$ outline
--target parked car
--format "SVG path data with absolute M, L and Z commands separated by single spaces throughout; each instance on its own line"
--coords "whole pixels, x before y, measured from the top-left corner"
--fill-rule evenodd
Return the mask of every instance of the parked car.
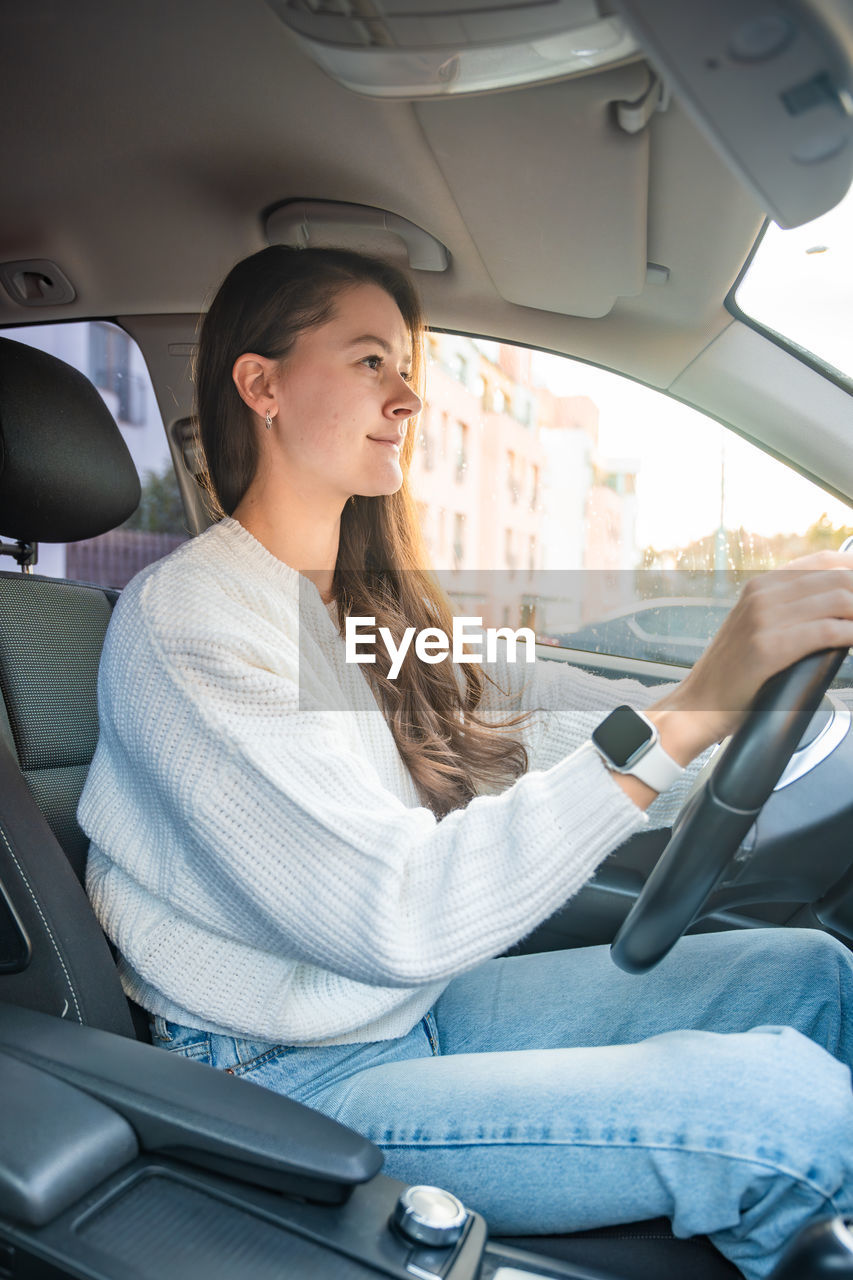
M 692 667 L 722 623 L 734 602 L 669 598 L 642 602 L 632 609 L 621 611 L 569 632 L 546 638 L 561 647 Z
M 692 666 L 718 630 L 735 601 L 685 598 L 662 598 L 639 603 L 636 607 L 618 612 L 568 633 L 539 637 L 543 642 L 571 649 L 686 667 Z M 847 656 L 835 680 L 839 686 L 853 684 L 853 659 Z
M 434 1244 L 387 1228 L 403 1187 L 380 1173 L 377 1149 L 331 1121 L 241 1080 L 159 1052 L 122 994 L 112 957 L 81 890 L 87 843 L 73 816 L 97 736 L 94 674 L 120 577 L 81 585 L 66 570 L 93 577 L 114 560 L 126 528 L 101 557 L 88 545 L 135 495 L 101 415 L 107 402 L 152 494 L 170 463 L 180 511 L 139 530 L 152 555 L 208 526 L 192 429 L 192 369 L 200 314 L 229 266 L 266 243 L 344 244 L 394 256 L 414 270 L 434 336 L 430 466 L 449 465 L 426 516 L 447 569 L 580 568 L 580 520 L 608 551 L 633 520 L 636 467 L 608 452 L 575 373 L 541 374 L 554 355 L 611 372 L 652 411 L 625 408 L 625 424 L 685 412 L 664 507 L 708 505 L 706 433 L 719 464 L 719 424 L 755 449 L 778 479 L 753 484 L 754 502 L 791 480 L 841 527 L 853 503 L 851 368 L 799 332 L 778 331 L 741 309 L 740 277 L 776 235 L 766 214 L 794 227 L 839 205 L 849 185 L 852 15 L 838 6 L 796 3 L 746 15 L 735 5 L 681 4 L 661 23 L 642 3 L 437 6 L 410 0 L 334 6 L 270 0 L 140 0 L 135 4 L 31 0 L 3 7 L 0 264 L 0 816 L 0 1275 L 110 1280 L 270 1277 L 600 1277 L 605 1280 L 734 1274 L 706 1241 L 676 1241 L 662 1224 L 629 1224 L 558 1240 L 486 1242 L 487 1223 L 472 1213 L 458 1242 Z M 774 794 L 707 905 L 701 928 L 816 927 L 852 944 L 850 713 L 822 708 L 802 740 L 790 781 Z M 724 604 L 658 601 L 553 638 L 600 655 L 603 674 L 666 681 L 661 663 L 689 663 L 722 617 Z M 640 893 L 662 844 L 657 832 L 618 849 L 586 891 L 523 945 L 528 949 L 610 941 Z M 849 321 L 853 227 L 848 215 L 830 245 L 837 330 Z M 804 1242 L 806 1253 L 847 1249 L 842 1224 L 830 1238 Z M 89 375 L 101 395 L 54 360 L 59 351 Z M 808 1280 L 810 1259 L 788 1273 Z

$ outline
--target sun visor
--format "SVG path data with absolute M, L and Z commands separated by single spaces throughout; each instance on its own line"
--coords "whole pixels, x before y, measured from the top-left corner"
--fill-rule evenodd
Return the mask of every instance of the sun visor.
M 594 318 L 608 314 L 619 297 L 639 295 L 646 281 L 649 132 L 645 127 L 631 134 L 618 124 L 619 104 L 641 101 L 649 90 L 650 75 L 644 64 L 635 64 L 552 85 L 477 97 L 416 103 L 413 108 L 463 219 L 498 293 L 509 302 L 561 314 Z M 508 226 L 515 228 L 511 242 L 505 233 Z
M 665 76 L 700 128 L 765 211 L 784 228 L 798 227 L 829 211 L 841 201 L 853 179 L 853 49 L 849 23 L 833 0 L 714 0 L 714 4 L 674 3 L 670 0 L 616 0 L 659 72 Z

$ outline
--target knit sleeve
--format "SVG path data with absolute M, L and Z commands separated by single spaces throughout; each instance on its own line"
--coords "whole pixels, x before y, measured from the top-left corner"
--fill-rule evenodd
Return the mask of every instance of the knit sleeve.
M 648 686 L 629 678 L 612 679 L 591 673 L 560 659 L 540 659 L 529 665 L 522 661 L 509 662 L 504 648 L 494 663 L 483 666 L 488 676 L 479 710 L 487 720 L 499 722 L 523 713 L 527 718 L 520 734 L 528 750 L 530 768 L 547 770 L 588 741 L 593 730 L 616 706 L 626 704 L 643 711 L 675 688 L 675 682 Z M 646 813 L 650 828 L 671 827 L 699 773 L 714 751 L 712 747 L 692 761 L 678 781 L 650 805 Z
M 591 746 L 583 744 L 545 769 L 534 768 L 500 795 L 479 797 L 439 821 L 427 808 L 405 803 L 380 775 L 379 762 L 396 753 L 382 714 L 336 704 L 318 667 L 299 685 L 294 644 L 268 645 L 262 620 L 251 630 L 233 629 L 224 615 L 212 633 L 183 627 L 155 634 L 138 618 L 115 633 L 102 665 L 101 739 L 80 816 L 95 844 L 133 879 L 212 931 L 367 984 L 410 987 L 448 978 L 499 953 L 537 925 L 583 885 L 606 855 L 647 822 L 645 816 L 618 787 Z

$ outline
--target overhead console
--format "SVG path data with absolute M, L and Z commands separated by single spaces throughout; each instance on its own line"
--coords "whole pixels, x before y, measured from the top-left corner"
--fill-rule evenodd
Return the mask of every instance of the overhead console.
M 463 7 L 440 0 L 371 0 L 370 6 L 354 3 L 317 4 L 314 0 L 267 0 L 278 17 L 297 36 L 305 52 L 336 80 L 354 91 L 378 97 L 414 99 L 475 93 L 563 78 L 620 62 L 637 55 L 637 47 L 620 16 L 602 12 L 597 0 L 467 0 Z

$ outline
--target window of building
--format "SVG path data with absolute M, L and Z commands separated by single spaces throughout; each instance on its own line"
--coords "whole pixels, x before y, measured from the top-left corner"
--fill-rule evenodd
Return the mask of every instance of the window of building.
M 418 444 L 420 448 L 424 470 L 429 471 L 434 470 L 435 462 L 435 445 L 431 419 L 425 411 L 421 421 Z
M 532 391 L 527 385 L 514 384 L 503 393 L 509 397 L 506 409 L 522 425 L 529 428 L 532 424 L 534 416 L 534 403 Z
M 507 453 L 507 485 L 510 496 L 513 503 L 517 503 L 519 498 L 519 481 L 516 452 L 510 449 Z
M 454 426 L 454 455 L 455 477 L 457 483 L 461 483 L 465 477 L 468 465 L 468 429 L 466 424 L 457 420 Z
M 454 567 L 458 568 L 462 567 L 465 555 L 465 531 L 466 519 L 464 513 L 454 513 L 453 545 Z
M 452 376 L 458 381 L 464 384 L 467 383 L 467 363 L 463 355 L 457 352 L 452 357 L 450 361 L 449 368 Z

